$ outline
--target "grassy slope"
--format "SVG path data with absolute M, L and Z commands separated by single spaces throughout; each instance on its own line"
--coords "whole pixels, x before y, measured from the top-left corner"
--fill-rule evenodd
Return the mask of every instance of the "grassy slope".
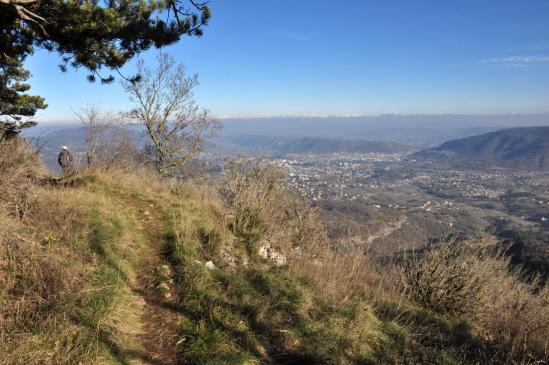
M 9 261 L 5 260 L 2 269 L 28 275 L 28 280 L 38 281 L 44 270 L 50 270 L 50 277 L 44 277 L 44 288 L 20 278 L 15 279 L 14 286 L 35 294 L 40 297 L 33 309 L 35 318 L 27 323 L 25 313 L 20 318 L 9 312 L 3 314 L 9 319 L 13 317 L 13 331 L 16 335 L 3 342 L 1 362 L 6 364 L 53 363 L 73 363 L 77 359 L 91 363 L 116 363 L 124 347 L 129 349 L 136 345 L 132 335 L 140 331 L 140 313 L 142 305 L 131 289 L 140 260 L 139 253 L 143 243 L 143 236 L 135 219 L 125 206 L 110 194 L 91 185 L 77 187 L 35 187 L 36 207 L 31 218 L 18 225 L 19 232 L 34 246 L 30 249 L 15 246 L 18 256 Z M 22 307 L 28 306 L 32 295 L 20 295 Z M 25 266 L 24 254 L 32 250 L 33 256 L 29 266 Z M 6 303 L 17 300 L 17 294 L 7 292 Z M 59 288 L 47 288 L 53 283 L 58 283 Z
M 172 352 L 184 364 L 308 363 L 329 364 L 432 363 L 449 364 L 468 363 L 479 342 L 466 322 L 437 316 L 406 303 L 394 302 L 390 296 L 366 286 L 360 296 L 340 300 L 322 296 L 317 285 L 290 267 L 273 267 L 245 251 L 244 245 L 228 231 L 222 204 L 208 188 L 187 184 L 178 186 L 160 183 L 150 176 L 112 175 L 80 176 L 62 186 L 36 187 L 37 207 L 33 219 L 17 223 L 2 215 L 22 235 L 39 246 L 39 254 L 56 259 L 52 263 L 61 272 L 54 280 L 67 281 L 54 299 L 43 293 L 46 304 L 37 304 L 40 315 L 27 323 L 20 319 L 4 328 L 0 351 L 0 364 L 44 364 L 99 363 L 112 364 L 147 363 L 146 331 L 154 328 L 141 295 L 134 290 L 141 271 L 151 269 L 145 256 L 157 253 L 150 245 L 161 245 L 173 271 L 173 296 L 163 304 L 173 313 L 178 332 Z M 152 203 L 165 230 L 165 238 L 156 243 L 149 241 L 137 207 Z M 13 272 L 24 268 L 6 260 L 0 269 Z M 237 262 L 236 268 L 222 262 L 227 249 Z M 11 291 L 0 296 L 5 303 L 16 301 L 18 293 Z M 213 260 L 217 268 L 210 271 L 204 263 Z M 7 325 L 15 313 L 6 311 Z
M 286 363 L 361 363 L 366 364 L 407 362 L 460 363 L 463 357 L 460 347 L 474 345 L 474 336 L 466 323 L 438 317 L 403 303 L 394 303 L 389 297 L 372 289 L 366 289 L 362 297 L 343 301 L 324 298 L 306 276 L 299 275 L 288 267 L 271 267 L 257 258 L 247 254 L 244 245 L 227 228 L 222 204 L 209 189 L 188 184 L 169 190 L 160 186 L 146 192 L 138 185 L 124 187 L 147 194 L 161 210 L 167 227 L 166 252 L 174 269 L 176 309 L 179 314 L 180 339 L 176 350 L 183 362 L 198 364 Z M 236 268 L 223 264 L 222 256 L 228 247 L 238 263 Z M 210 271 L 203 264 L 211 259 L 218 268 Z M 412 331 L 421 327 L 422 337 Z M 438 338 L 431 338 L 434 332 Z

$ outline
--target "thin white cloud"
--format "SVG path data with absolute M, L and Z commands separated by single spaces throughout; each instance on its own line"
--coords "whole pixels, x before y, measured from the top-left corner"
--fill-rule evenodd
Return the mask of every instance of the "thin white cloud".
M 524 64 L 549 62 L 549 55 L 540 55 L 536 56 L 514 56 L 499 58 L 486 59 L 481 61 L 481 63 L 486 64 L 494 64 L 496 63 L 501 64 L 505 64 L 514 67 L 523 67 L 526 65 Z

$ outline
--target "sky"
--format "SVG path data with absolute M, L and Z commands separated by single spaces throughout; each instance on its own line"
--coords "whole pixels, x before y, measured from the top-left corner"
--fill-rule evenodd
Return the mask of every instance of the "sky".
M 220 117 L 297 116 L 330 116 L 400 114 L 474 114 L 549 113 L 549 0 L 211 0 L 212 18 L 202 38 L 184 38 L 177 44 L 163 49 L 186 66 L 188 73 L 198 73 L 201 83 L 194 92 L 198 103 Z M 57 68 L 60 58 L 58 54 L 38 51 L 25 62 L 32 73 L 32 92 L 45 97 L 49 107 L 39 113 L 39 121 L 62 121 L 74 119 L 73 110 L 86 104 L 94 103 L 108 109 L 123 110 L 132 107 L 118 81 L 110 85 L 92 84 L 86 81 L 86 71 L 70 70 L 64 74 Z M 152 66 L 158 50 L 150 50 L 140 56 Z M 135 71 L 134 59 L 122 71 L 129 75 Z

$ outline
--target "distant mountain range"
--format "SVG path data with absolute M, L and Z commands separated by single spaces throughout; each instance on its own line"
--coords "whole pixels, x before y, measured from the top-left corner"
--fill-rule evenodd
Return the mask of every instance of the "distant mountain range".
M 289 119 L 278 119 L 278 123 L 263 121 L 251 121 L 225 122 L 225 131 L 208 146 L 224 150 L 282 154 L 351 152 L 356 153 L 367 153 L 371 152 L 394 153 L 410 152 L 427 142 L 442 138 L 445 133 L 439 133 L 443 121 L 450 123 L 450 116 L 440 117 L 439 123 L 435 124 L 433 117 L 422 117 L 430 123 L 422 122 L 420 117 L 399 118 L 387 116 L 385 124 L 381 122 L 384 118 L 380 117 L 368 123 L 359 118 L 342 118 L 331 123 L 321 120 L 291 121 L 300 126 L 292 124 Z M 485 119 L 485 125 L 463 123 L 460 130 L 454 123 L 448 127 L 453 137 L 438 147 L 429 149 L 413 154 L 412 158 L 422 160 L 427 159 L 467 165 L 482 165 L 542 169 L 549 169 L 549 126 L 512 128 L 493 131 L 497 121 Z M 46 164 L 51 167 L 57 167 L 56 157 L 61 145 L 67 145 L 77 154 L 83 151 L 84 137 L 87 129 L 77 124 L 63 125 L 44 125 L 24 131 L 27 137 L 39 138 L 41 143 L 45 143 L 42 152 Z M 147 142 L 139 126 L 126 126 L 125 128 L 134 139 L 137 146 L 142 146 Z M 280 131 L 285 134 L 264 134 L 268 132 Z M 422 140 L 420 134 L 431 137 Z M 530 120 L 524 125 L 530 125 L 534 120 Z M 362 132 L 365 128 L 370 130 L 366 134 Z M 518 117 L 512 123 L 518 123 Z M 546 116 L 539 116 L 541 121 Z M 337 126 L 341 130 L 336 133 Z
M 222 119 L 224 127 L 219 137 L 252 135 L 275 136 L 284 136 L 300 138 L 307 137 L 335 139 L 361 139 L 369 141 L 377 141 L 392 142 L 419 147 L 433 147 L 449 140 L 467 137 L 495 131 L 507 128 L 541 126 L 549 126 L 549 114 L 504 114 L 500 115 L 393 115 L 345 117 L 286 117 Z
M 231 136 L 222 138 L 217 141 L 218 145 L 235 149 L 240 149 L 257 152 L 268 152 L 298 154 L 310 153 L 319 154 L 344 152 L 353 153 L 397 153 L 410 151 L 413 147 L 393 142 L 371 141 L 360 139 L 340 139 L 305 137 L 286 137 L 253 135 Z
M 400 143 L 421 148 L 437 146 L 445 141 L 472 136 L 508 128 L 542 126 L 549 126 L 549 114 L 510 114 L 488 115 L 391 115 L 369 116 L 349 116 L 345 117 L 337 116 L 270 117 L 224 118 L 220 119 L 224 127 L 218 137 L 259 135 L 266 136 L 285 136 L 298 138 L 309 137 L 331 139 L 361 139 L 369 141 L 380 141 Z M 74 128 L 79 126 L 77 122 L 67 123 L 44 122 L 39 124 L 37 128 L 32 128 L 24 133 L 30 136 L 50 131 Z
M 459 164 L 479 164 L 524 169 L 549 169 L 549 127 L 528 127 L 524 128 L 512 128 L 470 137 L 448 141 L 437 147 L 419 152 L 410 157 L 415 159 L 441 161 Z
M 260 135 L 232 135 L 218 138 L 212 142 L 208 142 L 208 149 L 220 149 L 224 150 L 261 153 L 297 154 L 306 153 L 334 153 L 338 152 L 367 153 L 375 152 L 386 153 L 392 153 L 407 152 L 413 150 L 410 146 L 394 142 L 372 141 L 361 139 L 354 139 L 332 138 L 272 136 Z M 45 162 L 51 168 L 57 167 L 56 157 L 61 145 L 66 145 L 77 154 L 83 152 L 86 132 L 86 128 L 82 126 L 66 126 L 50 129 L 43 129 L 39 133 L 27 134 L 28 137 L 39 138 L 39 143 L 43 144 L 42 150 Z M 140 147 L 146 144 L 147 140 L 139 126 L 127 126 L 123 129 L 132 136 L 135 142 L 136 146 Z M 116 132 L 119 128 L 114 128 L 112 132 Z

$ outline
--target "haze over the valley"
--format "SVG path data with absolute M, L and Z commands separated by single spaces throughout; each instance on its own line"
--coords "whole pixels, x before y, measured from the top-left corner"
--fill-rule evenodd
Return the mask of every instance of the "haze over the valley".
M 255 117 L 234 119 L 228 118 L 221 119 L 223 126 L 218 138 L 222 141 L 230 137 L 240 136 L 307 137 L 339 139 L 361 139 L 369 141 L 382 141 L 406 144 L 420 147 L 440 144 L 448 140 L 470 136 L 512 127 L 545 126 L 549 125 L 549 114 L 453 115 L 441 114 L 443 115 L 392 115 L 370 116 L 336 117 L 267 117 L 259 118 Z M 41 124 L 37 128 L 27 131 L 28 135 L 36 135 L 50 131 L 69 130 L 80 126 L 77 121 L 58 123 L 52 121 Z

